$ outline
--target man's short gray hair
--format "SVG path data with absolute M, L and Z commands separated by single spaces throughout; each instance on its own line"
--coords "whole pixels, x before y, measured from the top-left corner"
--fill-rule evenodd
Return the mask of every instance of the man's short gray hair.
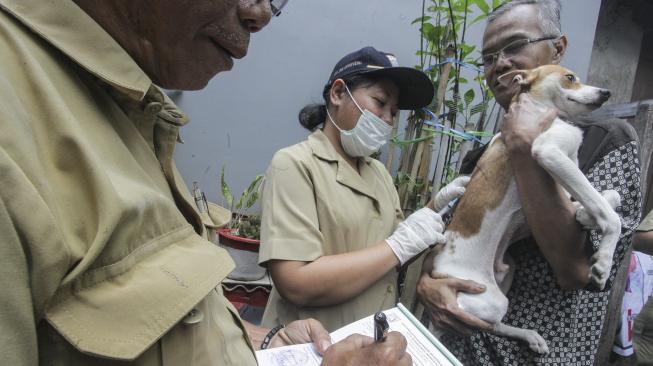
M 535 5 L 538 9 L 538 18 L 540 28 L 544 36 L 561 36 L 562 34 L 560 19 L 561 7 L 560 0 L 513 0 L 497 8 L 488 15 L 488 23 L 492 23 L 496 18 L 520 5 Z

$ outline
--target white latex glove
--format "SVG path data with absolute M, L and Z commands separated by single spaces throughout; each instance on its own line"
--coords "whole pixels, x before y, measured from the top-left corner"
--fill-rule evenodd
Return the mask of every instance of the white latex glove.
M 444 230 L 444 224 L 440 215 L 428 207 L 424 207 L 410 215 L 404 221 L 399 224 L 397 228 L 393 233 L 386 241 L 399 260 L 401 265 L 428 248 L 432 245 L 439 243 L 445 243 L 446 239 L 442 233 Z
M 433 199 L 433 206 L 435 211 L 439 212 L 443 209 L 453 200 L 463 195 L 464 194 L 466 185 L 470 182 L 470 176 L 459 176 L 447 185 L 440 190 Z

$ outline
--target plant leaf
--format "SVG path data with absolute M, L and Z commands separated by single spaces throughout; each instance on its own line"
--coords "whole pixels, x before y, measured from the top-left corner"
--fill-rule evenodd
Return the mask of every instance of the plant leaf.
M 249 195 L 253 192 L 257 190 L 263 178 L 263 175 L 257 175 L 253 180 L 248 187 L 245 192 L 248 196 Z
M 245 209 L 248 209 L 252 207 L 257 201 L 259 197 L 259 192 L 257 191 L 255 191 L 251 193 L 248 200 L 247 200 Z
M 246 192 L 247 192 L 248 198 L 245 204 L 245 208 L 246 210 L 252 207 L 256 202 L 260 196 L 260 190 L 262 181 L 263 183 L 264 175 L 257 175 L 254 179 L 250 184 Z
M 476 45 L 460 44 L 459 46 L 461 49 L 462 50 L 461 55 L 461 59 L 464 59 L 476 49 Z
M 236 204 L 236 209 L 239 210 L 241 209 L 244 201 L 246 197 L 246 192 L 243 192 L 240 197 Z
M 464 101 L 466 106 L 469 106 L 470 104 L 473 100 L 475 96 L 475 93 L 473 89 L 469 89 L 464 95 Z
M 427 21 L 431 19 L 431 16 L 423 16 L 415 19 L 411 24 L 422 23 L 422 22 L 426 23 Z
M 488 14 L 490 10 L 489 6 L 486 2 L 485 0 L 471 0 L 483 13 L 483 14 L 487 15 Z
M 487 102 L 484 101 L 471 107 L 471 114 L 473 115 L 481 112 L 487 108 Z
M 493 9 L 495 9 L 500 6 L 505 2 L 501 0 L 493 0 Z
M 481 14 L 475 18 L 470 22 L 468 23 L 468 27 L 469 27 L 474 24 L 483 19 L 487 18 L 487 15 L 483 14 Z
M 233 209 L 233 196 L 231 191 L 224 178 L 225 168 L 223 164 L 221 171 L 221 188 L 222 194 L 226 201 L 227 205 L 231 211 L 232 207 Z

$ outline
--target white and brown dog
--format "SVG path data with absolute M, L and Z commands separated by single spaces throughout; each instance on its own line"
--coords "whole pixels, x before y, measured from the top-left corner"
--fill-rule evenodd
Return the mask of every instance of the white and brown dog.
M 530 348 L 539 353 L 548 353 L 548 348 L 544 339 L 536 331 L 509 326 L 501 322 L 508 309 L 508 300 L 505 296 L 512 282 L 513 267 L 505 253 L 510 244 L 529 235 L 529 230 L 522 212 L 514 177 L 512 173 L 505 145 L 499 135 L 494 137 L 478 164 L 445 234 L 448 241 L 443 249 L 434 260 L 434 269 L 437 273 L 474 281 L 486 286 L 486 291 L 480 294 L 458 293 L 458 304 L 464 310 L 493 325 L 493 332 L 499 335 L 521 339 L 528 342 Z M 598 228 L 602 234 L 600 247 L 591 259 L 591 281 L 601 288 L 605 286 L 611 268 L 614 251 L 619 238 L 621 226 L 620 218 L 614 209 L 620 202 L 619 194 L 615 191 L 597 192 L 578 167 L 578 152 L 583 136 L 581 129 L 563 121 L 600 107 L 610 96 L 609 91 L 581 84 L 573 72 L 557 65 L 545 65 L 532 70 L 522 70 L 509 72 L 501 77 L 503 83 L 517 83 L 536 100 L 559 111 L 559 115 L 548 129 L 536 138 L 532 146 L 532 157 L 579 203 L 576 218 L 586 228 Z

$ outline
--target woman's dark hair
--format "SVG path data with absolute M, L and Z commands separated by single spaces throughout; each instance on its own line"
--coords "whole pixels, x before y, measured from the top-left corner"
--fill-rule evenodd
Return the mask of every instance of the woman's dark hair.
M 301 109 L 298 116 L 300 124 L 305 128 L 311 131 L 313 131 L 327 119 L 327 108 L 329 104 L 329 95 L 332 84 L 328 84 L 324 87 L 322 95 L 324 102 L 323 104 L 313 103 L 308 105 Z M 355 75 L 342 79 L 353 94 L 354 89 L 355 90 L 361 87 L 368 87 L 378 82 L 381 78 L 374 75 Z

